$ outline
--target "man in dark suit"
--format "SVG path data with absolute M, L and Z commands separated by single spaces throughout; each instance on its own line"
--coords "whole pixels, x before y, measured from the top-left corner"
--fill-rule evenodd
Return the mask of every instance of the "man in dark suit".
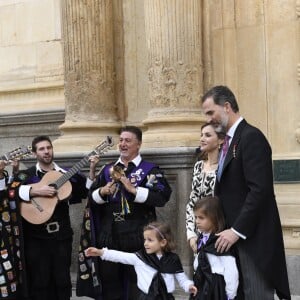
M 223 208 L 228 229 L 221 232 L 216 243 L 217 251 L 222 252 L 229 249 L 235 242 L 237 247 L 242 275 L 244 299 L 248 300 L 261 299 L 274 299 L 275 290 L 280 299 L 291 299 L 289 288 L 284 249 L 281 224 L 274 194 L 272 164 L 272 153 L 270 145 L 261 131 L 247 123 L 240 115 L 237 101 L 231 90 L 225 86 L 215 86 L 202 97 L 202 107 L 208 121 L 213 123 L 217 126 L 222 126 L 227 135 L 228 145 L 224 145 L 224 154 L 221 153 L 219 161 L 218 179 L 216 190 Z

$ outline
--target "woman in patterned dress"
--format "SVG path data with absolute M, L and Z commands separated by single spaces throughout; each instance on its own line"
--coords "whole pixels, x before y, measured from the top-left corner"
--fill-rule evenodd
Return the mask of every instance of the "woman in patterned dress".
M 205 123 L 201 128 L 200 147 L 200 159 L 195 163 L 194 167 L 192 183 L 192 188 L 189 200 L 186 207 L 186 219 L 187 241 L 195 254 L 197 250 L 197 237 L 193 209 L 194 205 L 198 198 L 206 196 L 214 196 L 214 188 L 216 180 L 216 174 L 218 163 L 218 158 L 220 149 L 224 140 L 225 134 L 221 129 L 209 123 Z

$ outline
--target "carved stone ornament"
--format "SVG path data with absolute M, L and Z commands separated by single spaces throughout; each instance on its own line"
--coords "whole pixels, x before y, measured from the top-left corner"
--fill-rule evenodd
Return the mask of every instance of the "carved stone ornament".
M 200 69 L 182 64 L 178 62 L 177 67 L 168 67 L 157 64 L 151 67 L 148 72 L 148 76 L 150 88 L 150 101 L 152 109 L 158 108 L 170 110 L 182 110 L 199 109 L 200 97 L 200 88 L 197 88 L 201 79 Z

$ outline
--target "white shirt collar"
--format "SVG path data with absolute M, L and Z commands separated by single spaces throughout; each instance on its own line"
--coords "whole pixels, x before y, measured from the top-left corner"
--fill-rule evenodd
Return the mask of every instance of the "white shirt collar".
M 202 235 L 207 237 L 207 239 L 210 235 L 210 233 L 202 232 Z
M 53 163 L 53 168 L 55 171 L 59 171 L 65 173 L 66 171 L 58 166 L 54 161 Z M 43 171 L 42 168 L 40 166 L 39 162 L 37 162 L 36 167 L 37 172 L 45 173 L 44 169 Z
M 244 118 L 240 116 L 236 122 L 231 126 L 227 133 L 228 136 L 230 136 L 230 143 L 232 138 L 233 137 L 236 130 L 238 126 L 243 119 Z
M 139 154 L 130 162 L 134 163 L 135 166 L 138 166 L 140 163 L 142 159 L 140 154 Z M 115 165 L 119 163 L 123 164 L 124 166 L 125 164 L 121 159 L 121 157 L 119 157 L 119 158 L 115 164 Z

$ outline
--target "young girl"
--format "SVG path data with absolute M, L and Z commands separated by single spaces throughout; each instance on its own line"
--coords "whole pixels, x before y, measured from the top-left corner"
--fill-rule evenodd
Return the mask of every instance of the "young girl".
M 99 249 L 92 247 L 86 249 L 85 254 L 87 256 L 100 256 L 102 260 L 105 260 L 134 266 L 137 276 L 137 284 L 140 291 L 139 300 L 150 300 L 159 299 L 168 300 L 175 299 L 172 293 L 175 288 L 174 276 L 176 278 L 179 284 L 185 291 L 196 295 L 197 289 L 192 281 L 188 279 L 183 270 L 179 256 L 172 252 L 175 245 L 171 233 L 170 227 L 165 224 L 157 222 L 153 222 L 144 227 L 144 249 L 134 253 L 123 252 L 114 250 L 108 250 L 107 248 Z
M 238 271 L 235 259 L 230 250 L 223 253 L 216 252 L 215 243 L 218 237 L 215 234 L 223 230 L 225 226 L 224 217 L 220 207 L 218 197 L 207 196 L 197 200 L 194 206 L 194 212 L 196 227 L 201 234 L 199 234 L 197 255 L 194 261 L 194 281 L 198 291 L 197 295 L 189 298 L 195 300 L 223 300 L 234 299 L 237 293 L 239 281 Z

